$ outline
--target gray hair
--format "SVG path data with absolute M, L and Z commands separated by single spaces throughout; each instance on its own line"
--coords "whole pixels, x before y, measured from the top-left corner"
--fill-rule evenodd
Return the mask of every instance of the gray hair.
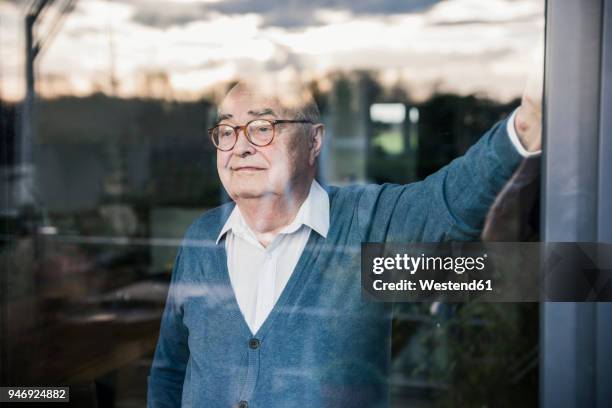
M 234 90 L 242 88 L 247 89 L 259 94 L 279 100 L 280 105 L 284 108 L 291 119 L 306 120 L 316 124 L 321 122 L 320 111 L 312 93 L 307 86 L 296 82 L 283 82 L 268 80 L 264 79 L 256 82 L 248 81 L 240 81 L 230 88 L 228 94 Z

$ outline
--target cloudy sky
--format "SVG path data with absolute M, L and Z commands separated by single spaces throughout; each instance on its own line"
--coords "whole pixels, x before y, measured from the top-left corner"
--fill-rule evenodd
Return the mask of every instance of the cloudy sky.
M 389 84 L 402 83 L 416 99 L 426 97 L 434 88 L 461 93 L 481 92 L 491 97 L 506 100 L 520 95 L 528 73 L 534 69 L 534 54 L 544 31 L 544 0 L 308 0 L 250 0 L 79 0 L 75 9 L 69 14 L 55 37 L 46 46 L 38 61 L 39 91 L 46 96 L 62 94 L 85 95 L 97 90 L 127 97 L 146 93 L 182 99 L 195 99 L 228 80 L 269 74 L 283 78 L 320 79 L 330 72 L 340 70 L 372 69 L 378 71 L 382 81 Z M 0 0 L 0 97 L 15 100 L 23 96 L 24 48 L 23 28 L 24 0 Z M 52 8 L 40 22 L 39 35 L 46 33 L 55 16 Z

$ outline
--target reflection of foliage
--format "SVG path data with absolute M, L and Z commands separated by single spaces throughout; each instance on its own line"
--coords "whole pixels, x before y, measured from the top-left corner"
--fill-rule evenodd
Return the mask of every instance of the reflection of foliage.
M 446 345 L 448 335 L 443 324 L 446 320 L 446 316 L 451 310 L 451 305 L 444 305 L 440 308 L 435 308 L 429 303 L 422 302 L 418 303 L 405 303 L 397 304 L 396 318 L 393 322 L 392 351 L 393 371 L 413 385 L 403 385 L 393 391 L 402 393 L 408 392 L 418 395 L 429 395 L 428 399 L 433 398 L 436 393 L 446 388 L 451 379 L 451 368 Z
M 518 101 L 502 104 L 473 95 L 463 97 L 451 94 L 439 94 L 417 106 L 420 112 L 419 127 L 419 143 L 418 178 L 424 178 L 449 162 L 454 158 L 462 154 L 495 123 L 511 112 L 514 107 L 518 106 Z
M 219 204 L 221 191 L 215 168 L 211 164 L 215 163 L 212 157 L 203 158 L 194 157 L 193 153 L 184 152 L 173 157 L 162 157 L 153 164 L 154 188 L 147 202 L 159 205 L 174 205 L 200 207 L 213 207 Z M 191 155 L 193 160 L 184 160 Z M 209 163 L 202 163 L 206 158 Z
M 469 303 L 458 309 L 456 315 L 444 325 L 444 329 L 449 360 L 452 364 L 448 391 L 442 395 L 438 402 L 442 407 L 471 407 L 494 406 L 498 407 L 537 406 L 537 366 L 529 366 L 530 363 L 537 361 L 537 354 L 523 361 L 521 357 L 527 355 L 537 344 L 537 327 L 531 319 L 535 319 L 537 325 L 537 304 L 501 304 Z
M 508 114 L 518 105 L 518 101 L 502 104 L 473 95 L 463 96 L 448 94 L 438 94 L 423 103 L 412 105 L 408 99 L 402 99 L 401 95 L 392 101 L 406 104 L 419 109 L 419 118 L 417 130 L 418 147 L 415 152 L 408 148 L 402 154 L 392 154 L 381 146 L 380 136 L 389 131 L 388 125 L 372 122 L 372 137 L 368 160 L 368 177 L 378 183 L 390 182 L 397 183 L 406 183 L 421 179 L 436 171 L 458 156 L 462 154 L 498 121 Z M 401 131 L 406 135 L 410 132 L 408 121 Z
M 383 183 L 388 182 L 401 184 L 410 182 L 410 170 L 411 164 L 407 161 L 405 156 L 401 155 L 391 155 L 384 152 L 382 148 L 376 146 L 371 149 L 371 154 L 368 162 L 370 177 L 378 183 Z
M 414 384 L 403 390 L 425 396 L 438 407 L 482 407 L 487 406 L 502 407 L 519 406 L 524 407 L 537 406 L 538 390 L 537 354 L 538 334 L 538 305 L 529 303 L 518 304 L 464 303 L 444 304 L 419 303 L 415 304 L 398 304 L 399 312 L 393 326 L 393 370 Z
M 402 153 L 404 149 L 404 143 L 402 135 L 399 131 L 386 131 L 377 135 L 372 141 L 372 145 L 382 148 L 387 154 L 394 155 Z
M 220 200 L 220 187 L 215 166 L 215 150 L 208 138 L 206 129 L 211 123 L 212 105 L 209 101 L 189 102 L 172 102 L 148 99 L 122 99 L 96 94 L 86 98 L 67 97 L 42 101 L 38 105 L 38 123 L 41 145 L 52 146 L 55 154 L 65 155 L 74 149 L 76 157 L 81 151 L 106 152 L 95 155 L 103 174 L 86 174 L 91 185 L 106 184 L 111 179 L 119 192 L 110 194 L 105 190 L 100 198 L 104 202 L 117 202 L 139 206 L 178 205 L 196 207 L 210 207 L 218 205 Z M 81 171 L 82 162 L 74 161 L 66 164 L 67 171 Z

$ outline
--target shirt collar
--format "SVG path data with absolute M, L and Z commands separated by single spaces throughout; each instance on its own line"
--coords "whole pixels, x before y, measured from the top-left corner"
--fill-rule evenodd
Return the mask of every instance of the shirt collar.
M 313 180 L 308 196 L 301 206 L 293 221 L 282 229 L 280 233 L 290 234 L 296 231 L 304 224 L 325 238 L 328 232 L 330 223 L 329 216 L 330 209 L 329 196 L 326 190 L 315 180 Z M 236 205 L 225 223 L 218 236 L 216 242 L 218 244 L 222 237 L 230 230 L 247 231 L 252 234 L 250 229 L 244 220 L 237 205 Z

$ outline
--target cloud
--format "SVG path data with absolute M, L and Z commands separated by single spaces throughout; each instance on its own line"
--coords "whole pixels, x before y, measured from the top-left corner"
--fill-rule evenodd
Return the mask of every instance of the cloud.
M 132 1 L 135 8 L 134 21 L 146 25 L 159 28 L 167 28 L 173 26 L 186 24 L 197 21 L 213 19 L 218 15 L 256 14 L 262 17 L 263 26 L 295 29 L 324 24 L 319 17 L 321 11 L 344 12 L 349 16 L 376 16 L 413 13 L 423 12 L 441 0 L 412 0 L 408 1 L 386 0 L 375 1 L 371 0 L 312 0 L 308 2 L 295 0 L 259 0 L 255 1 L 241 0 L 225 0 L 210 2 L 175 2 L 170 5 L 166 2 L 140 2 Z
M 196 99 L 207 87 L 247 75 L 297 73 L 307 79 L 321 77 L 334 70 L 375 69 L 394 77 L 394 71 L 402 74 L 415 90 L 423 88 L 423 84 L 444 81 L 449 87 L 466 92 L 488 89 L 503 97 L 516 95 L 522 88 L 520 81 L 527 68 L 525 56 L 544 29 L 544 0 L 430 0 L 412 1 L 314 0 L 309 3 L 293 0 L 282 2 L 269 0 L 250 2 L 239 0 L 124 0 L 120 1 L 80 0 L 39 64 L 40 73 L 48 79 L 64 73 L 73 90 L 87 90 L 91 83 L 108 83 L 114 65 L 114 74 L 121 82 L 120 93 L 129 97 L 131 84 L 144 72 L 164 70 L 177 94 Z M 19 8 L 0 0 L 0 31 L 3 41 L 0 56 L 4 93 L 8 93 L 8 83 L 22 83 L 22 68 L 18 63 L 22 55 L 23 31 Z M 65 86 L 55 81 L 56 89 Z
M 14 4 L 12 5 L 23 7 L 24 5 L 24 4 L 23 0 L 4 0 L 7 2 L 5 3 Z
M 517 17 L 500 20 L 473 19 L 469 19 L 450 21 L 437 21 L 430 24 L 432 26 L 437 26 L 441 27 L 448 26 L 459 26 L 482 25 L 496 25 L 509 24 L 524 23 L 530 20 L 540 19 L 542 15 L 538 13 L 534 13 L 526 16 L 517 16 Z
M 317 13 L 321 11 L 342 11 L 354 16 L 374 16 L 422 12 L 438 2 L 440 0 L 412 0 L 408 1 L 386 0 L 373 1 L 369 0 L 312 0 L 308 2 L 293 0 L 286 1 L 272 0 L 260 0 L 256 1 L 240 0 L 229 0 L 209 5 L 208 7 L 221 13 L 228 14 L 255 13 L 263 16 L 265 25 L 286 28 L 299 28 L 314 25 L 318 25 L 322 22 L 317 20 Z
M 200 3 L 173 3 L 166 1 L 150 1 L 146 2 L 133 4 L 134 10 L 133 21 L 151 27 L 165 29 L 170 27 L 183 25 L 198 21 L 211 19 L 210 11 L 206 9 L 205 5 Z

